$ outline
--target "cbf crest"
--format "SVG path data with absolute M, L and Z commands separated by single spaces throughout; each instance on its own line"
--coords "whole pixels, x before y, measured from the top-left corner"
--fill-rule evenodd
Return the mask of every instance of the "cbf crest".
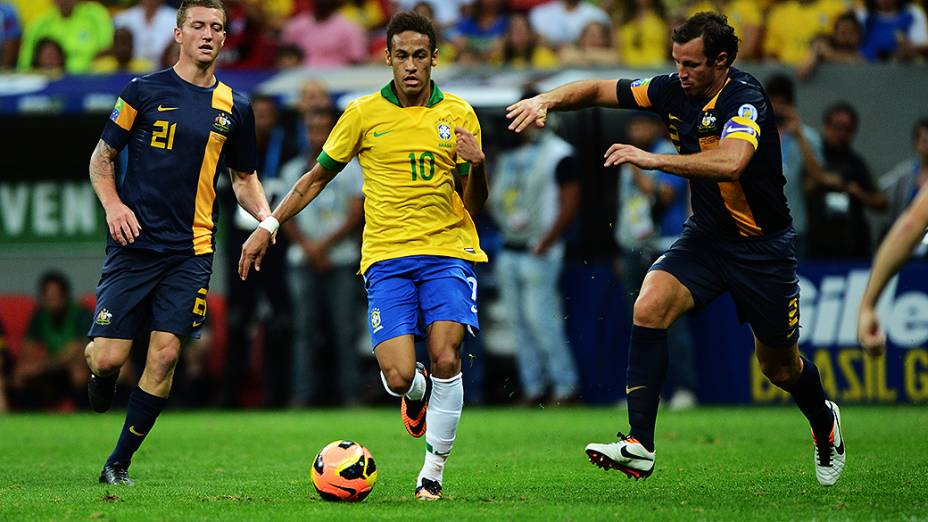
M 445 141 L 450 140 L 452 136 L 452 129 L 449 123 L 443 121 L 439 121 L 437 125 L 437 130 L 440 140 Z

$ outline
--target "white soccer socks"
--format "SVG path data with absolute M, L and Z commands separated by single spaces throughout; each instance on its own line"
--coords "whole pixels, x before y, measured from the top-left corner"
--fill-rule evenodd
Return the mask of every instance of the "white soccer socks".
M 416 371 L 411 385 L 408 391 L 404 395 L 411 400 L 417 401 L 422 399 L 427 389 L 427 382 L 425 377 L 421 372 Z M 396 397 L 402 397 L 402 395 L 398 394 L 391 390 L 387 382 L 384 374 L 380 371 L 380 377 L 384 388 L 389 395 Z
M 452 449 L 463 406 L 464 392 L 463 388 L 462 373 L 447 379 L 443 379 L 432 376 L 432 389 L 426 416 L 427 427 L 425 436 L 426 442 L 425 462 L 417 480 L 417 484 L 421 484 L 422 478 L 427 478 L 438 482 L 442 481 L 443 470 L 445 462 Z

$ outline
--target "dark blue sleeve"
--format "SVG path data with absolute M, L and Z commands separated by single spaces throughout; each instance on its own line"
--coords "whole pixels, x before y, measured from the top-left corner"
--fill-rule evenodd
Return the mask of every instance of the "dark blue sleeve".
M 619 107 L 625 109 L 647 110 L 658 113 L 662 112 L 667 90 L 673 85 L 675 75 L 660 75 L 647 79 L 625 80 L 618 80 L 616 90 Z
M 257 158 L 254 115 L 250 103 L 241 105 L 240 113 L 241 119 L 225 148 L 225 163 L 227 167 L 240 172 L 249 173 L 256 171 L 257 165 Z
M 101 139 L 114 149 L 121 150 L 126 145 L 142 104 L 142 97 L 140 81 L 136 77 L 124 89 L 118 99 L 101 135 Z
M 576 161 L 573 155 L 567 155 L 558 162 L 555 175 L 557 184 L 562 185 L 579 181 L 578 166 Z

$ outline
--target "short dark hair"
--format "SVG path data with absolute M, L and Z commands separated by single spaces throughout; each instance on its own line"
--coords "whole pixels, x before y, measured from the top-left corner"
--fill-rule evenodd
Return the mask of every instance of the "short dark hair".
M 703 37 L 704 53 L 711 63 L 723 52 L 727 53 L 726 66 L 731 66 L 737 55 L 740 39 L 736 36 L 733 28 L 728 24 L 726 16 L 715 12 L 700 12 L 687 19 L 684 23 L 672 30 L 672 42 L 683 44 L 698 38 Z
M 854 130 L 858 129 L 858 124 L 859 118 L 856 110 L 848 101 L 838 101 L 827 107 L 824 113 L 823 121 L 827 123 L 835 114 L 843 112 L 849 114 L 851 117 Z
M 177 11 L 176 20 L 176 26 L 181 29 L 187 17 L 187 10 L 192 7 L 203 7 L 221 10 L 223 14 L 223 22 L 224 28 L 228 20 L 228 14 L 221 0 L 183 0 Z
M 767 93 L 768 97 L 775 97 L 780 98 L 787 102 L 791 105 L 795 105 L 796 94 L 795 93 L 795 83 L 789 75 L 782 73 L 777 73 L 768 78 L 765 89 Z
M 919 133 L 923 130 L 928 131 L 928 117 L 922 117 L 915 122 L 912 132 L 912 136 L 913 140 L 917 140 Z
M 66 298 L 70 300 L 71 292 L 71 284 L 68 278 L 63 273 L 56 270 L 51 270 L 44 273 L 40 277 L 38 286 L 39 294 L 43 293 L 48 285 L 53 284 L 59 286 L 62 290 Z
M 387 27 L 387 50 L 392 53 L 393 45 L 392 39 L 396 35 L 406 31 L 411 31 L 425 35 L 429 38 L 429 42 L 430 52 L 434 53 L 437 48 L 437 41 L 435 29 L 431 21 L 425 17 L 409 11 L 397 12 L 391 19 Z

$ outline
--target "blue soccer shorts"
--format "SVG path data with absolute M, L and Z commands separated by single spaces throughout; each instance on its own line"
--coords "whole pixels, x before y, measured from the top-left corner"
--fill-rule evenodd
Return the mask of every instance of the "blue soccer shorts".
M 403 335 L 411 334 L 420 339 L 424 338 L 429 325 L 437 321 L 451 321 L 467 326 L 473 336 L 479 328 L 477 309 L 477 283 L 472 262 L 450 257 L 432 256 L 410 256 L 381 261 L 370 266 L 364 275 L 365 287 L 368 298 L 368 323 L 373 349 L 385 341 Z
M 100 280 L 96 289 L 96 305 L 92 324 L 87 336 L 91 338 L 133 339 L 139 334 L 154 331 L 165 331 L 181 337 L 199 338 L 201 329 L 206 317 L 206 298 L 212 266 L 212 254 L 200 255 L 170 254 L 111 246 L 107 249 Z

